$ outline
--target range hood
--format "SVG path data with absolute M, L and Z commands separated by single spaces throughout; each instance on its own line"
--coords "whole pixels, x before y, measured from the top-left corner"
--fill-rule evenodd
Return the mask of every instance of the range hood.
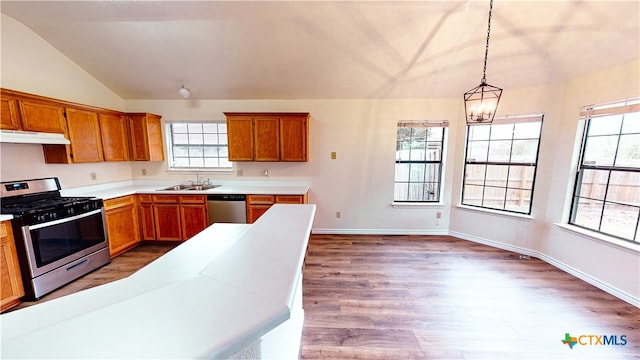
M 10 143 L 33 144 L 70 144 L 69 140 L 65 138 L 63 134 L 55 133 L 29 132 L 25 131 L 0 130 L 0 143 Z

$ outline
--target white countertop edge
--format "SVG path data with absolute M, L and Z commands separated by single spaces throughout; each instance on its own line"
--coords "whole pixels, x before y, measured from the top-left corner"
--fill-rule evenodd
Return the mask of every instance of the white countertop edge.
M 147 181 L 135 180 L 110 183 L 66 189 L 61 190 L 61 196 L 89 196 L 103 199 L 107 199 L 136 194 L 178 194 L 182 195 L 197 194 L 201 195 L 212 194 L 264 194 L 287 195 L 302 195 L 309 191 L 309 185 L 308 181 L 222 181 L 213 183 L 221 186 L 212 189 L 197 191 L 191 190 L 187 191 L 183 190 L 159 190 L 164 188 L 179 184 L 177 181 Z

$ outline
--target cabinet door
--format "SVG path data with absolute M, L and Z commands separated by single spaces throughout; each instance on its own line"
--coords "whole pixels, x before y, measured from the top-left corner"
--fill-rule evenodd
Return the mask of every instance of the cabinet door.
M 108 235 L 109 239 L 109 245 L 111 257 L 114 257 L 137 245 L 140 241 L 140 235 L 138 229 L 138 219 L 135 200 L 134 196 L 126 196 L 104 201 Z
M 16 251 L 12 230 L 9 221 L 0 222 L 0 311 L 3 311 L 20 303 L 20 299 L 24 294 L 24 290 L 19 266 Z
M 164 160 L 164 147 L 162 139 L 162 132 L 161 117 L 153 114 L 128 114 L 130 124 L 131 138 L 132 159 L 138 161 L 160 161 Z
M 1 98 L 0 101 L 1 114 L 0 129 L 13 130 L 20 130 L 20 125 L 19 120 L 16 100 L 8 98 Z
M 253 131 L 253 122 L 251 117 L 237 116 L 227 116 L 228 149 L 229 161 L 252 161 L 254 158 Z
M 278 117 L 272 116 L 260 116 L 253 119 L 254 157 L 254 161 L 279 161 L 280 157 L 279 138 L 279 121 Z
M 182 240 L 180 221 L 180 208 L 179 204 L 159 203 L 154 203 L 153 207 L 154 213 L 156 240 Z
M 247 205 L 247 223 L 252 224 L 269 209 L 272 205 L 270 204 L 259 204 L 255 205 Z
M 99 114 L 99 123 L 104 156 L 104 161 L 128 161 L 130 158 L 130 152 L 128 123 L 124 115 L 108 114 Z
M 308 151 L 308 144 L 307 140 L 308 136 L 308 116 L 284 116 L 280 118 L 280 160 L 285 161 L 304 162 L 308 161 L 307 155 Z
M 141 236 L 141 240 L 156 240 L 155 232 L 155 228 L 154 213 L 153 205 L 150 201 L 149 203 L 140 203 L 140 218 Z
M 208 217 L 206 204 L 181 204 L 180 209 L 182 232 L 183 240 L 187 240 L 206 228 L 208 225 Z
M 71 143 L 73 163 L 92 162 L 99 162 L 104 160 L 98 115 L 96 112 L 89 111 L 70 108 L 66 108 L 69 139 Z
M 66 129 L 64 113 L 64 109 L 60 106 L 27 101 L 19 101 L 19 105 L 21 116 L 22 128 L 26 131 L 57 133 L 66 133 Z

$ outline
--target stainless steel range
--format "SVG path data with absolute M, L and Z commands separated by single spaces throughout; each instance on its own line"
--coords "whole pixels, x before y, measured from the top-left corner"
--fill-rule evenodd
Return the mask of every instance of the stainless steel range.
M 102 199 L 87 197 L 62 197 L 60 193 L 61 188 L 58 178 L 45 178 L 29 180 L 2 182 L 0 190 L 1 214 L 13 214 L 12 225 L 27 299 L 38 299 L 44 295 L 110 262 L 110 258 Z

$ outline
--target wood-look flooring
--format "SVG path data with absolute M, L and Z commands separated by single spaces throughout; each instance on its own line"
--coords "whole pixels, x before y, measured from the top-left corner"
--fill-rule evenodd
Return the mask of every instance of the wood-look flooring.
M 629 359 L 640 358 L 640 309 L 614 297 L 540 260 L 448 236 L 367 236 L 313 235 L 310 241 L 303 278 L 303 296 L 305 319 L 300 355 L 304 359 L 560 359 L 570 358 Z M 587 346 L 575 345 L 572 349 L 562 343 L 567 332 L 571 336 L 590 335 L 626 337 L 627 343 L 623 346 Z
M 447 236 L 314 235 L 310 239 L 303 275 L 303 298 L 305 318 L 300 355 L 302 359 L 611 359 L 640 359 L 640 309 L 614 297 L 540 260 Z M 44 301 L 127 276 L 173 247 L 164 245 L 142 245 L 113 259 L 112 263 L 40 299 Z M 562 343 L 566 333 L 573 337 L 584 335 L 615 337 L 620 344 L 625 335 L 627 345 L 575 345 L 572 349 Z M 29 307 L 33 303 L 24 303 L 18 307 Z

